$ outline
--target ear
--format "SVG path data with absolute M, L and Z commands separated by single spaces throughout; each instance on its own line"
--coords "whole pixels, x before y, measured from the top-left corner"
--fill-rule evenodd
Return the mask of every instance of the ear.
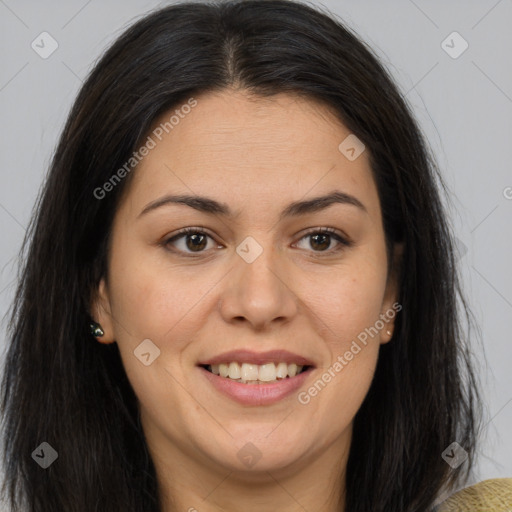
M 110 300 L 107 286 L 104 278 L 102 278 L 91 302 L 91 316 L 94 321 L 100 324 L 101 327 L 104 332 L 104 335 L 96 338 L 99 343 L 109 344 L 115 342 L 114 336 L 113 323 Z
M 388 343 L 393 337 L 395 325 L 395 320 L 398 313 L 403 307 L 399 302 L 399 293 L 400 269 L 404 247 L 404 243 L 395 243 L 393 249 L 393 260 L 390 272 L 388 276 L 381 312 L 381 318 L 384 322 L 384 326 L 381 332 L 381 344 Z

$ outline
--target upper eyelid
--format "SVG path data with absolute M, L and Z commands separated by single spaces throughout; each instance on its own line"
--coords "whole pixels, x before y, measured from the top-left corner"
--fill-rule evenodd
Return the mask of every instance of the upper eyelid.
M 216 236 L 210 233 L 208 229 L 203 227 L 191 227 L 183 228 L 171 236 L 165 236 L 163 241 L 168 241 L 184 236 L 188 234 L 200 233 L 205 234 L 215 240 Z M 320 232 L 326 232 L 340 236 L 348 241 L 350 238 L 342 231 L 335 228 L 330 227 L 326 226 L 318 226 L 320 227 L 309 228 L 299 237 L 301 238 L 313 234 Z

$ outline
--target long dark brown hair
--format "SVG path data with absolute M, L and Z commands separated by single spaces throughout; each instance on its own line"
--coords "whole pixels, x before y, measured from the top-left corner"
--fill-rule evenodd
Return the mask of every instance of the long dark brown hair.
M 264 96 L 290 92 L 325 103 L 366 146 L 381 203 L 388 253 L 397 241 L 405 244 L 400 267 L 399 300 L 403 307 L 397 318 L 393 340 L 381 348 L 373 383 L 354 421 L 353 437 L 347 469 L 346 512 L 424 512 L 431 509 L 441 490 L 461 486 L 473 465 L 481 406 L 468 346 L 473 318 L 461 292 L 451 229 L 440 192 L 447 192 L 433 158 L 402 94 L 369 47 L 333 15 L 306 4 L 283 0 L 247 0 L 210 3 L 178 3 L 153 12 L 136 22 L 106 51 L 86 80 L 68 117 L 23 246 L 19 285 L 12 311 L 1 401 L 4 432 L 4 491 L 13 512 L 155 512 L 160 510 L 155 470 L 141 426 L 136 399 L 121 362 L 117 346 L 97 343 L 88 331 L 91 297 L 106 272 L 107 251 L 113 216 L 128 179 L 122 180 L 105 198 L 97 199 L 94 194 L 129 159 L 158 115 L 196 95 L 236 87 Z M 44 440 L 58 451 L 58 460 L 45 470 L 32 460 L 31 454 Z M 454 470 L 440 455 L 454 441 L 468 452 L 468 460 Z

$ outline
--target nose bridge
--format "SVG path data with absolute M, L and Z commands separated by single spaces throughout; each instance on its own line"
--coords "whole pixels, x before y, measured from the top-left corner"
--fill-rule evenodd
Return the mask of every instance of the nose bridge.
M 234 264 L 235 268 L 230 281 L 229 290 L 223 301 L 224 312 L 229 318 L 238 317 L 243 317 L 253 324 L 266 324 L 276 318 L 283 318 L 290 317 L 296 312 L 296 300 L 295 295 L 290 288 L 288 273 L 283 267 L 279 253 L 273 245 L 272 236 L 246 236 L 236 249 L 237 257 Z
M 242 282 L 251 287 L 256 287 L 256 291 L 260 290 L 264 293 L 268 293 L 277 294 L 282 285 L 283 276 L 278 278 L 279 270 L 275 270 L 280 267 L 276 248 L 274 247 L 272 237 L 268 235 L 265 236 L 261 235 L 248 236 L 237 246 L 236 251 L 241 260 L 236 263 Z M 254 293 L 253 289 L 250 293 Z

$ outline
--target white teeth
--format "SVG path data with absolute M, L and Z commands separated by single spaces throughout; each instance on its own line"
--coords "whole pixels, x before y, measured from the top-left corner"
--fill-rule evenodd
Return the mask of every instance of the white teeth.
M 237 379 L 241 378 L 241 371 L 240 366 L 235 362 L 233 362 L 229 364 L 229 372 L 228 374 L 229 378 L 233 379 Z
M 288 365 L 288 374 L 290 377 L 294 377 L 297 373 L 297 365 L 293 363 Z
M 286 363 L 282 362 L 277 365 L 276 373 L 276 377 L 283 378 L 284 378 L 287 376 L 288 372 L 288 367 Z
M 276 371 L 275 364 L 273 363 L 269 363 L 267 364 L 261 365 L 259 368 L 258 380 L 266 382 L 276 380 Z
M 222 377 L 228 378 L 242 382 L 246 382 L 250 381 L 254 383 L 261 382 L 270 382 L 289 377 L 294 377 L 302 371 L 303 366 L 292 363 L 288 365 L 283 362 L 277 363 L 267 363 L 262 365 L 258 365 L 247 363 L 240 364 L 235 361 L 230 363 L 223 363 L 210 366 L 211 372 Z
M 229 367 L 229 370 L 228 375 L 230 379 L 238 379 L 241 377 L 241 373 L 240 366 L 238 363 L 230 363 L 228 369 Z
M 245 363 L 243 363 L 241 367 L 241 374 L 240 378 L 245 381 L 252 380 L 258 380 L 259 369 L 257 365 Z M 238 363 L 233 363 L 236 364 Z

